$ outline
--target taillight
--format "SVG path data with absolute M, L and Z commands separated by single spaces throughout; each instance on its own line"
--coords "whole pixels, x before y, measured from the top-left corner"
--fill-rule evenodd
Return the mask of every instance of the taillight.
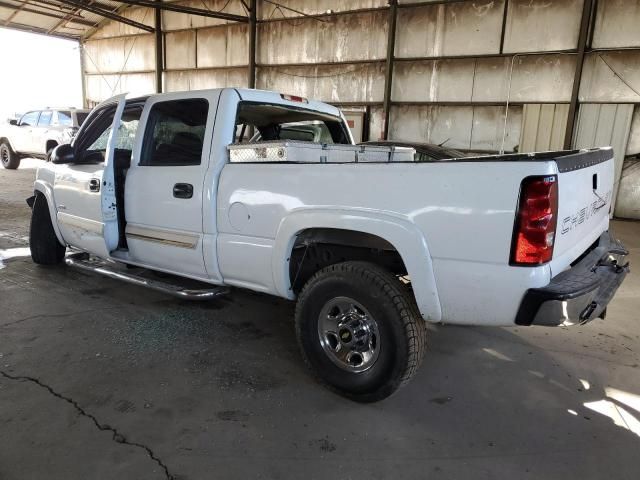
M 308 103 L 308 99 L 304 97 L 294 95 L 284 94 L 280 94 L 281 98 L 285 100 L 293 102 Z
M 512 265 L 539 265 L 550 261 L 552 257 L 557 220 L 558 204 L 558 192 L 557 177 L 553 175 L 541 177 L 529 177 L 524 179 L 521 185 L 520 196 L 513 237 L 510 261 Z

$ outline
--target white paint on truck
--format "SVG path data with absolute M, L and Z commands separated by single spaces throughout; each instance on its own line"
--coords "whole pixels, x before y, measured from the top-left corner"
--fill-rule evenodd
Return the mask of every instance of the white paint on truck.
M 52 161 L 38 169 L 33 200 L 35 229 L 31 231 L 32 256 L 37 263 L 51 264 L 62 260 L 65 244 L 110 261 L 144 267 L 222 286 L 237 286 L 297 301 L 296 320 L 298 340 L 313 369 L 340 392 L 361 402 L 384 399 L 415 373 L 424 351 L 425 321 L 470 325 L 567 325 L 601 317 L 629 268 L 622 262 L 627 251 L 607 233 L 613 185 L 613 155 L 610 149 L 464 158 L 430 162 L 415 161 L 410 151 L 381 146 L 355 146 L 343 115 L 332 105 L 271 92 L 228 88 L 153 95 L 134 99 L 114 97 L 93 110 L 72 144 L 57 147 Z M 126 280 L 126 274 L 103 270 L 105 274 Z M 410 282 L 410 291 L 400 284 L 398 275 Z M 148 280 L 130 277 L 131 283 L 146 284 Z

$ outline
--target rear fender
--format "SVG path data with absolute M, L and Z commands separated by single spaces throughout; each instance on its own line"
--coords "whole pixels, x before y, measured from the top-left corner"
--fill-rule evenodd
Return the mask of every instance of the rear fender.
M 278 294 L 286 298 L 294 299 L 295 295 L 291 288 L 289 272 L 289 263 L 292 251 L 297 235 L 304 230 L 312 228 L 329 228 L 356 231 L 375 235 L 387 241 L 398 251 L 410 276 L 414 294 L 420 312 L 425 319 L 432 322 L 440 322 L 442 314 L 434 276 L 432 262 L 426 240 L 417 226 L 402 216 L 388 213 L 363 210 L 336 208 L 337 209 L 314 209 L 297 209 L 281 221 L 277 234 L 272 259 L 272 268 L 274 284 Z

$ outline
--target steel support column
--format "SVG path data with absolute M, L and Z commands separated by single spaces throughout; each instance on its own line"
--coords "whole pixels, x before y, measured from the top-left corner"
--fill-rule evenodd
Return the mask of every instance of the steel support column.
M 256 55 L 257 33 L 257 0 L 250 0 L 249 25 L 249 48 L 248 71 L 248 88 L 255 88 L 256 84 Z
M 85 81 L 86 81 L 85 68 L 86 70 L 85 63 L 85 59 L 84 44 L 81 39 L 78 43 L 80 58 L 80 64 L 81 86 L 82 104 L 82 108 L 87 108 L 86 90 L 86 86 Z
M 398 4 L 397 0 L 389 0 L 388 27 L 388 35 L 385 80 L 383 107 L 384 116 L 382 137 L 384 140 L 388 139 L 390 115 L 392 85 L 393 75 L 395 42 L 396 32 L 397 10 Z
M 589 36 L 589 32 L 595 4 L 597 0 L 584 0 L 580 29 L 577 48 L 576 63 L 573 83 L 564 141 L 564 149 L 570 149 L 572 145 L 574 130 L 578 112 L 578 99 L 583 70 L 585 53 Z
M 155 75 L 156 93 L 162 93 L 163 90 L 162 79 L 164 65 L 163 58 L 164 58 L 163 49 L 162 14 L 162 10 L 156 6 L 154 10 L 155 16 L 155 58 L 156 62 L 155 71 Z M 162 0 L 155 0 L 158 4 L 162 2 Z
M 504 44 L 506 29 L 506 25 L 508 13 L 508 10 L 509 0 L 504 0 L 504 5 L 502 18 L 501 31 L 500 44 L 499 49 L 499 53 L 502 54 L 504 53 Z

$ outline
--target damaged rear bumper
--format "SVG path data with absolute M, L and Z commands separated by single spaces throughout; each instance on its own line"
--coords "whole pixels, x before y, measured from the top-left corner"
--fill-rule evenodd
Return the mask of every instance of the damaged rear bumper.
M 556 326 L 583 323 L 605 315 L 607 306 L 629 271 L 629 264 L 624 262 L 628 252 L 621 243 L 610 236 L 609 232 L 605 232 L 600 238 L 596 247 L 569 269 L 559 274 L 545 287 L 529 289 L 525 294 L 518 311 L 515 323 L 519 325 L 535 325 Z

